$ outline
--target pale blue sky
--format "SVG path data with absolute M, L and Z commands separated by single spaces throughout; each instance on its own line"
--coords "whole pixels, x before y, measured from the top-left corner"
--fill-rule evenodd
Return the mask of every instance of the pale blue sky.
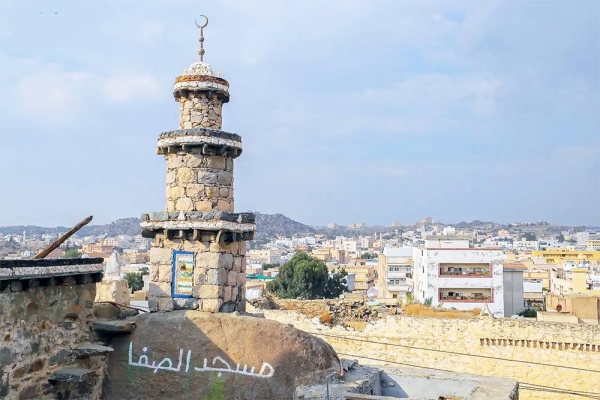
M 447 223 L 476 219 L 503 222 L 546 220 L 554 223 L 600 225 L 600 2 L 596 0 L 550 1 L 402 1 L 396 0 L 292 1 L 50 1 L 0 0 L 0 224 L 70 225 L 92 213 L 98 223 L 165 209 L 165 161 L 154 153 L 158 133 L 177 128 L 178 108 L 172 96 L 172 80 L 197 58 L 197 31 L 193 20 L 206 13 L 211 21 L 205 32 L 206 60 L 231 83 L 231 102 L 224 107 L 224 130 L 241 134 L 245 151 L 235 164 L 236 211 L 280 212 L 307 224 L 362 222 L 386 225 L 395 220 L 409 223 L 428 215 Z

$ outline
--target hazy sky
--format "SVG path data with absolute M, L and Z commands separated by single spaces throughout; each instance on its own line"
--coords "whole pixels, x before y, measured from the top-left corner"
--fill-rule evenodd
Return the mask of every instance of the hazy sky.
M 245 153 L 235 162 L 236 211 L 280 212 L 307 224 L 362 222 L 388 225 L 391 221 L 412 222 L 428 215 L 447 223 L 476 219 L 503 222 L 547 220 L 554 223 L 600 225 L 600 2 L 596 0 L 548 1 L 401 1 L 397 0 L 207 1 L 53 1 L 0 0 L 0 224 L 71 225 L 92 213 L 98 223 L 165 209 L 165 160 L 154 152 L 159 133 L 178 128 L 178 107 L 172 96 L 173 79 L 197 58 L 197 30 L 193 20 L 206 13 L 211 21 L 205 32 L 205 59 L 231 83 L 231 101 L 224 108 L 224 130 L 242 135 Z

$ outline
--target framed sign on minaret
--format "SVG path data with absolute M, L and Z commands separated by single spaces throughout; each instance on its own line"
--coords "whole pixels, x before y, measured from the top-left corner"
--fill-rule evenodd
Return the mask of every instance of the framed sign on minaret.
M 245 266 L 246 240 L 252 240 L 256 226 L 254 213 L 234 213 L 234 159 L 242 154 L 242 143 L 239 135 L 222 131 L 222 108 L 229 100 L 229 82 L 219 76 L 215 76 L 210 65 L 204 62 L 204 42 L 203 29 L 208 25 L 208 18 L 204 16 L 204 24 L 195 24 L 200 30 L 199 60 L 193 63 L 175 79 L 173 94 L 179 105 L 179 129 L 160 134 L 156 152 L 166 158 L 166 211 L 142 214 L 142 236 L 153 239 L 150 255 L 149 308 L 153 311 L 170 311 L 174 309 L 198 309 L 210 312 L 231 312 L 245 309 Z

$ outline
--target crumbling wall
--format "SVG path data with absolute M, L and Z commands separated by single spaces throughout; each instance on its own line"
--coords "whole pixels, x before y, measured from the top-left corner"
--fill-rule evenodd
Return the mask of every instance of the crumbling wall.
M 297 328 L 320 337 L 332 345 L 340 357 L 359 360 L 363 364 L 375 364 L 396 363 L 400 366 L 413 366 L 457 372 L 516 379 L 521 383 L 519 395 L 521 399 L 580 399 L 581 397 L 568 394 L 536 390 L 525 384 L 547 386 L 574 391 L 598 393 L 598 381 L 600 377 L 600 327 L 580 324 L 549 323 L 484 317 L 475 319 L 450 319 L 419 317 L 393 316 L 367 323 L 361 331 L 348 327 L 323 325 L 298 312 L 277 310 L 260 310 L 266 318 L 292 325 Z
M 327 300 L 307 300 L 285 299 L 274 298 L 275 303 L 281 308 L 285 310 L 295 310 L 311 318 L 314 317 L 329 313 L 330 312 L 330 308 Z
M 26 280 L 0 281 L 3 287 L 0 294 L 0 398 L 16 399 L 63 398 L 77 398 L 70 389 L 48 381 L 52 374 L 68 367 L 88 369 L 95 372 L 88 380 L 79 383 L 78 389 L 90 394 L 88 398 L 93 399 L 97 393 L 104 364 L 104 357 L 84 358 L 77 358 L 74 349 L 79 345 L 90 341 L 93 307 L 96 289 L 91 275 L 84 275 L 76 278 L 71 276 L 51 278 Z

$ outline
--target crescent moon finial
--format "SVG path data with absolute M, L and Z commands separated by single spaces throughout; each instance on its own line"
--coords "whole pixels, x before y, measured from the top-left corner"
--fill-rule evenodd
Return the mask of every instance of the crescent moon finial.
M 203 45 L 204 41 L 203 33 L 203 29 L 208 25 L 209 20 L 207 16 L 205 15 L 201 15 L 205 20 L 204 24 L 203 25 L 199 25 L 195 19 L 195 23 L 196 25 L 200 30 L 200 34 L 199 38 L 200 48 L 198 52 L 198 53 L 200 57 L 200 61 L 203 61 L 203 57 L 205 53 Z
M 203 25 L 199 25 L 195 19 L 195 22 L 196 26 L 201 29 L 207 26 L 209 21 L 208 17 L 205 15 L 199 15 L 205 19 L 205 23 Z

